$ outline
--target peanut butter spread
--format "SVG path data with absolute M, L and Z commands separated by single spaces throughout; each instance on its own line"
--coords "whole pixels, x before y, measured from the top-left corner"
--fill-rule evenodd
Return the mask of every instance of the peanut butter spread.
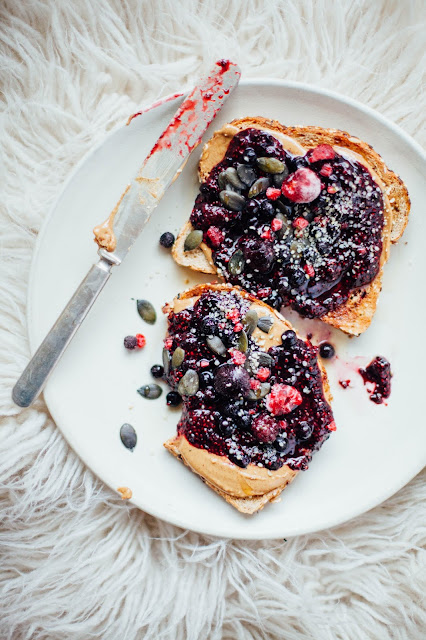
M 251 464 L 244 468 L 240 468 L 225 457 L 213 454 L 190 444 L 183 435 L 179 435 L 169 444 L 192 470 L 201 476 L 208 482 L 225 493 L 235 497 L 245 497 L 257 495 L 263 495 L 276 488 L 285 486 L 293 479 L 297 472 L 291 469 L 286 465 L 273 471 Z M 252 335 L 258 344 L 266 351 L 272 346 L 280 345 L 282 332 L 292 327 L 274 310 L 275 321 L 268 335 L 256 328 Z M 193 306 L 200 296 L 194 296 L 186 298 L 174 298 L 172 312 L 176 313 Z M 270 310 L 264 305 L 252 303 L 250 308 L 256 311 L 260 317 L 271 314 Z
M 124 197 L 130 189 L 130 185 L 128 185 L 114 208 L 106 220 L 102 223 L 94 228 L 93 231 L 95 237 L 94 239 L 100 248 L 102 248 L 109 252 L 115 251 L 116 245 L 116 239 L 113 228 L 114 220 L 122 201 Z

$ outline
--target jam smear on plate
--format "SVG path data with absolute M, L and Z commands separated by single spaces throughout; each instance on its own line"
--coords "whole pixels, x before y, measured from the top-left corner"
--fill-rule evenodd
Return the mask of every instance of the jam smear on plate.
M 381 404 L 386 399 L 390 396 L 391 388 L 391 379 L 392 375 L 390 365 L 387 359 L 381 356 L 378 356 L 365 368 L 358 369 L 365 383 L 369 382 L 374 384 L 374 388 L 370 395 L 370 400 L 377 404 Z
M 251 463 L 274 471 L 286 464 L 293 469 L 306 469 L 313 454 L 335 429 L 332 411 L 324 395 L 321 372 L 317 360 L 317 347 L 298 338 L 292 329 L 282 333 L 281 344 L 267 348 L 268 334 L 274 331 L 276 319 L 237 292 L 212 290 L 203 293 L 193 305 L 176 313 L 170 312 L 168 319 L 168 333 L 163 352 L 165 376 L 174 393 L 183 397 L 183 409 L 178 431 L 193 445 L 229 459 L 242 468 Z
M 211 250 L 214 263 L 218 271 L 227 282 L 240 286 L 278 310 L 283 305 L 290 306 L 305 317 L 321 317 L 347 301 L 352 291 L 371 282 L 379 271 L 384 220 L 382 192 L 367 169 L 355 160 L 344 157 L 325 144 L 309 150 L 304 156 L 295 156 L 286 151 L 277 138 L 265 131 L 249 128 L 234 136 L 222 161 L 214 167 L 208 178 L 201 186 L 190 219 L 192 227 L 203 232 L 203 241 Z

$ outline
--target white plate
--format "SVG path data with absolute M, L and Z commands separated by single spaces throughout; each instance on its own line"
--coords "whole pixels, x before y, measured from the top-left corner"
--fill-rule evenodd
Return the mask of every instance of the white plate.
M 288 536 L 315 531 L 347 521 L 382 502 L 409 481 L 425 464 L 426 438 L 423 415 L 425 346 L 424 337 L 424 292 L 426 219 L 423 213 L 425 158 L 419 146 L 399 129 L 377 113 L 339 95 L 298 84 L 275 81 L 245 81 L 236 90 L 206 136 L 223 123 L 250 114 L 275 118 L 286 124 L 311 124 L 344 129 L 372 144 L 392 168 L 401 174 L 409 189 L 413 207 L 410 223 L 401 243 L 392 250 L 375 319 L 365 336 L 350 340 L 337 332 L 332 336 L 341 357 L 384 355 L 390 359 L 394 373 L 392 394 L 388 406 L 375 406 L 361 386 L 344 392 L 337 384 L 337 364 L 330 366 L 337 429 L 310 465 L 282 495 L 282 500 L 253 517 L 244 516 L 234 510 L 164 449 L 161 443 L 174 434 L 180 411 L 167 408 L 164 395 L 154 402 L 138 396 L 135 389 L 151 380 L 149 366 L 159 361 L 166 324 L 160 311 L 162 304 L 183 289 L 204 279 L 175 265 L 169 253 L 158 246 L 159 235 L 167 229 L 176 233 L 189 215 L 197 189 L 196 167 L 201 148 L 194 152 L 180 178 L 171 187 L 123 265 L 118 268 L 48 383 L 44 394 L 50 412 L 69 443 L 88 466 L 114 490 L 123 485 L 132 489 L 134 505 L 154 515 L 185 528 L 220 536 L 255 539 Z M 97 256 L 91 229 L 103 220 L 182 100 L 178 97 L 145 113 L 113 133 L 82 161 L 66 184 L 39 237 L 33 261 L 29 293 L 28 320 L 31 347 L 34 351 Z M 159 318 L 155 326 L 145 325 L 136 312 L 135 298 L 147 298 L 155 304 Z M 133 453 L 126 450 L 119 440 L 119 427 L 126 421 L 135 426 L 139 441 Z M 123 336 L 140 332 L 146 334 L 147 346 L 143 351 L 129 352 L 123 348 Z

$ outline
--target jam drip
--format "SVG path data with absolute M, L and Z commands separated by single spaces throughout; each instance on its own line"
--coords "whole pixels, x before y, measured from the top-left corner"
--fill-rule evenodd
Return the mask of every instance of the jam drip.
M 219 273 L 230 283 L 239 285 L 276 308 L 287 304 L 306 317 L 320 317 L 347 301 L 352 290 L 371 282 L 379 271 L 384 219 L 382 192 L 365 167 L 336 153 L 329 145 L 321 145 L 308 151 L 305 156 L 294 156 L 288 153 L 274 136 L 257 129 L 247 129 L 234 136 L 221 163 L 215 166 L 206 181 L 201 186 L 190 218 L 193 228 L 203 231 L 203 240 L 212 251 L 213 260 Z
M 378 356 L 364 369 L 358 369 L 365 383 L 370 382 L 374 384 L 374 388 L 370 395 L 370 399 L 377 404 L 381 404 L 386 399 L 390 396 L 391 388 L 391 379 L 392 375 L 389 362 L 383 356 Z
M 250 307 L 250 301 L 233 291 L 210 291 L 202 294 L 192 307 L 168 315 L 169 334 L 165 341 L 163 356 L 167 381 L 174 391 L 178 391 L 183 397 L 184 406 L 178 430 L 194 446 L 228 458 L 242 468 L 251 463 L 274 470 L 286 464 L 295 469 L 306 469 L 314 451 L 318 449 L 335 428 L 331 409 L 324 396 L 321 373 L 317 361 L 317 349 L 308 342 L 298 339 L 293 331 L 283 333 L 281 345 L 272 347 L 266 352 L 258 346 L 273 329 L 273 316 L 257 317 Z M 256 340 L 250 334 L 254 329 Z

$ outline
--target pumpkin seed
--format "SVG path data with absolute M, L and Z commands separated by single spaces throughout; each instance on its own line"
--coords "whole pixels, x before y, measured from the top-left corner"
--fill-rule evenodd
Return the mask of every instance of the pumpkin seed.
M 258 179 L 252 184 L 248 193 L 248 197 L 251 198 L 255 197 L 266 190 L 270 185 L 270 179 L 267 177 L 263 177 Z
M 219 174 L 218 179 L 218 185 L 221 190 L 225 190 L 227 186 L 227 184 L 226 171 L 223 171 Z
M 228 263 L 228 272 L 232 275 L 239 275 L 243 272 L 245 264 L 244 256 L 242 251 L 238 249 L 231 257 Z
M 245 189 L 246 185 L 240 179 L 238 175 L 237 170 L 233 167 L 228 167 L 224 173 L 225 173 L 227 181 L 233 186 L 238 189 Z
M 156 399 L 160 397 L 162 393 L 162 388 L 158 384 L 152 383 L 139 388 L 137 391 L 140 395 L 148 399 Z
M 239 334 L 238 343 L 238 350 L 244 353 L 247 351 L 248 345 L 248 338 L 246 333 L 243 329 Z
M 258 313 L 254 310 L 249 310 L 244 317 L 242 322 L 246 332 L 249 335 L 251 335 L 257 326 L 257 325 L 259 318 Z
M 199 247 L 203 239 L 203 232 L 200 230 L 192 230 L 188 235 L 185 240 L 184 245 L 184 251 L 191 251 Z
M 291 207 L 290 207 L 282 202 L 279 198 L 278 200 L 275 201 L 275 205 L 282 213 L 286 215 L 286 216 L 291 215 Z
M 259 352 L 258 355 L 258 360 L 259 366 L 271 368 L 273 364 L 273 358 L 267 353 L 263 352 Z
M 120 429 L 120 438 L 124 446 L 132 452 L 137 443 L 137 435 L 133 426 L 125 422 Z
M 253 390 L 251 388 L 246 397 L 249 400 L 257 401 L 263 399 L 269 392 L 271 388 L 271 387 L 270 383 L 264 382 L 266 383 L 261 383 L 257 389 Z
M 178 385 L 178 393 L 182 396 L 192 396 L 196 394 L 199 389 L 199 379 L 198 375 L 196 371 L 192 369 L 188 369 L 184 375 L 181 379 Z
M 185 352 L 181 347 L 177 347 L 173 353 L 171 362 L 172 368 L 176 368 L 180 366 L 184 360 L 185 356 Z
M 234 211 L 241 211 L 244 207 L 246 202 L 245 198 L 241 195 L 233 191 L 227 189 L 220 192 L 219 195 L 220 199 L 225 206 Z
M 223 356 L 228 352 L 224 344 L 218 336 L 210 335 L 206 339 L 207 345 L 214 354 L 221 356 Z
M 149 324 L 154 324 L 156 321 L 156 312 L 153 306 L 149 301 L 140 299 L 141 300 L 137 300 L 137 310 L 140 316 L 143 320 Z
M 285 166 L 284 170 L 280 173 L 274 174 L 272 178 L 273 185 L 277 188 L 281 188 L 285 178 L 289 175 L 289 171 L 286 166 Z
M 272 327 L 274 323 L 273 317 L 269 316 L 262 316 L 259 320 L 257 326 L 259 329 L 265 333 L 269 333 L 269 332 Z
M 256 179 L 257 175 L 255 170 L 251 167 L 244 164 L 239 164 L 236 169 L 239 178 L 246 186 L 250 187 Z
M 167 376 L 170 370 L 170 354 L 168 350 L 169 349 L 163 348 L 162 357 L 164 371 L 164 375 Z
M 278 174 L 282 173 L 285 169 L 285 164 L 277 158 L 271 157 L 258 157 L 257 162 L 259 168 L 267 173 L 274 174 Z

